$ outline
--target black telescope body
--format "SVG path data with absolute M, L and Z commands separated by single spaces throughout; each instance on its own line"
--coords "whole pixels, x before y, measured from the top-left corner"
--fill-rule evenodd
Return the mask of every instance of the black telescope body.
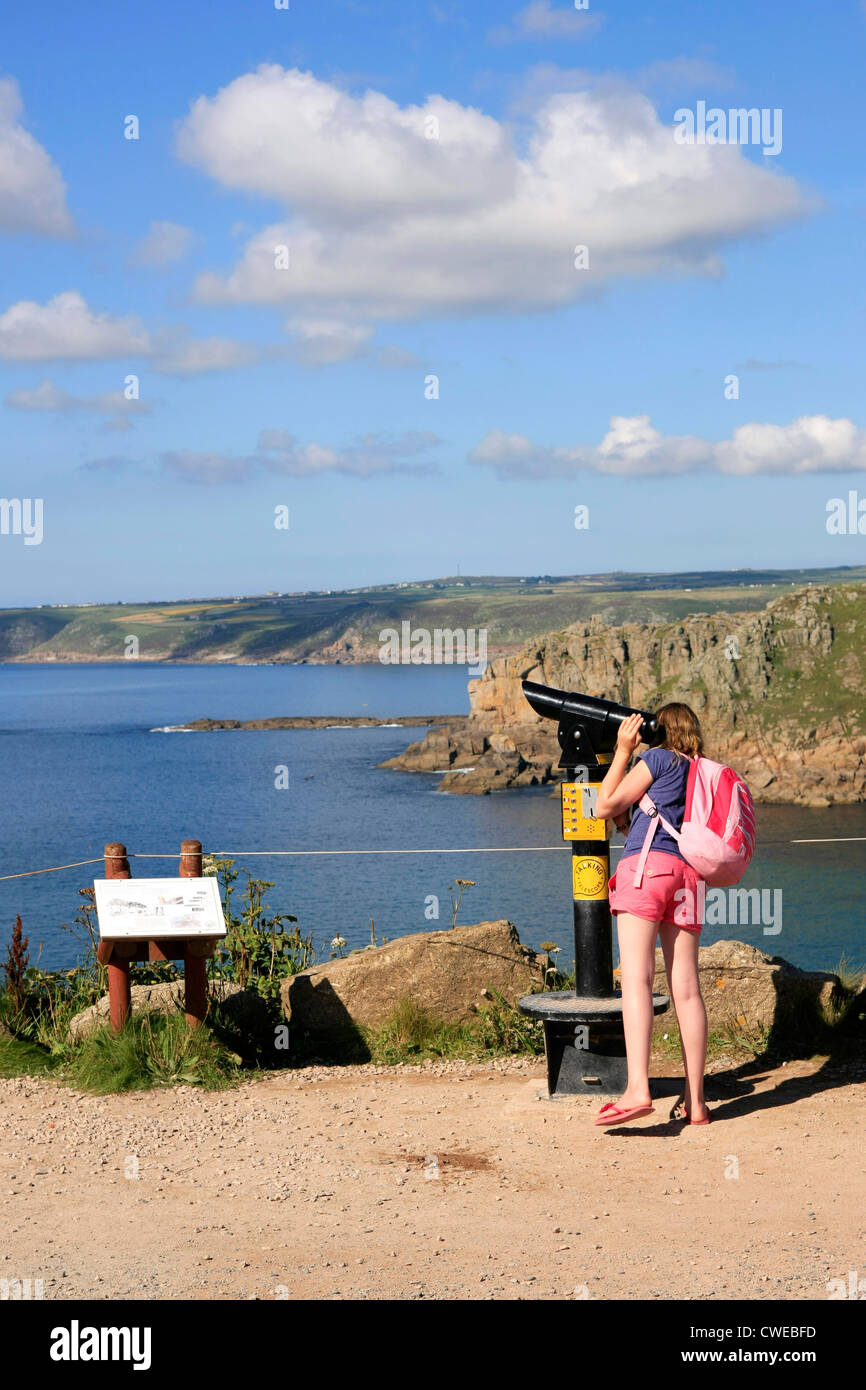
M 541 716 L 558 722 L 558 740 L 561 748 L 560 767 L 569 768 L 577 766 L 598 767 L 598 754 L 605 760 L 613 753 L 620 725 L 631 715 L 638 714 L 642 717 L 641 736 L 645 744 L 654 744 L 659 732 L 658 723 L 653 712 L 628 707 L 609 701 L 575 692 L 565 691 L 524 680 L 522 684 L 523 693 L 533 710 Z

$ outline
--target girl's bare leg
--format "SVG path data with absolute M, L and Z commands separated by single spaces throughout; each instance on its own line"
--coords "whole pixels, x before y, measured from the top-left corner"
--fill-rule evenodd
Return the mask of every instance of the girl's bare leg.
M 655 960 L 655 944 L 660 924 L 631 914 L 619 913 L 617 919 L 623 1010 L 623 1019 L 628 1065 L 628 1081 L 626 1090 L 617 1103 L 621 1108 L 633 1108 L 651 1103 L 648 1072 L 653 1021 L 652 994 Z
M 691 1119 L 700 1120 L 706 1118 L 707 1110 L 704 1099 L 704 1078 L 707 1042 L 707 1014 L 700 990 L 698 967 L 699 934 L 679 927 L 671 921 L 661 923 L 660 936 L 670 991 L 678 1021 L 685 1076 L 685 1105 Z

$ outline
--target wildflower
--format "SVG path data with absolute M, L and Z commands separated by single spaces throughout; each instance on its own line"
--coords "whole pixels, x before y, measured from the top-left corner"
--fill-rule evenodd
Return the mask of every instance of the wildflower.
M 557 953 L 561 950 L 555 943 L 547 941 L 541 944 L 541 948 L 545 953 L 545 961 L 542 978 L 542 988 L 546 988 L 547 982 L 547 977 L 550 975 L 557 976 L 558 973 L 554 965 L 551 964 L 551 956 Z

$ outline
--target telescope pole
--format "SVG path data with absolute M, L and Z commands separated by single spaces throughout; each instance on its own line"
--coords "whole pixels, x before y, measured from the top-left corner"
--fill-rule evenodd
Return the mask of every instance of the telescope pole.
M 610 995 L 613 988 L 612 933 L 608 899 L 608 882 L 610 874 L 610 855 L 608 841 L 572 841 L 573 910 L 577 995 L 586 998 L 603 998 Z
M 570 780 L 574 775 L 574 769 L 568 769 L 562 788 L 563 802 L 563 836 L 572 843 L 572 879 L 576 982 L 575 987 L 578 998 L 608 998 L 613 992 L 612 931 L 608 899 L 608 882 L 610 874 L 609 830 L 604 822 L 592 824 L 601 781 L 576 783 Z M 581 828 L 594 831 L 592 839 L 580 836 Z M 595 768 L 585 771 L 600 773 Z M 590 824 L 585 816 L 589 811 Z

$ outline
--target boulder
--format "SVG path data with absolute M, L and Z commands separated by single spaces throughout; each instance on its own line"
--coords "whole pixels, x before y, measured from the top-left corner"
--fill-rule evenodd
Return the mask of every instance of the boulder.
M 723 940 L 699 949 L 699 969 L 701 988 L 707 1011 L 709 1031 L 719 1031 L 733 1027 L 749 1033 L 780 1026 L 796 1031 L 797 1019 L 813 1019 L 829 1010 L 841 997 L 841 983 L 837 975 L 820 971 L 803 971 L 779 957 L 767 955 L 754 947 L 735 940 Z M 661 948 L 657 948 L 654 991 L 669 993 Z M 668 1012 L 655 1020 L 655 1033 L 663 1033 L 673 1021 L 673 1004 Z
M 209 985 L 209 998 L 221 1004 L 222 1017 L 240 1030 L 255 1033 L 272 1021 L 266 1002 L 257 994 L 229 981 L 211 981 Z M 168 982 L 131 985 L 131 1010 L 132 1014 L 182 1012 L 184 1005 L 184 983 L 183 978 Z M 96 1003 L 73 1017 L 69 1025 L 68 1036 L 70 1041 L 78 1041 L 109 1021 L 109 997 L 107 993 Z
M 380 1027 L 402 997 L 409 996 L 435 1016 L 450 1021 L 466 1021 L 485 1001 L 484 991 L 496 990 L 512 1002 L 542 983 L 542 959 L 521 943 L 513 923 L 502 920 L 409 935 L 308 969 L 284 981 L 281 992 L 284 1014 L 293 1026 L 310 1033 L 338 1032 L 359 1025 Z

